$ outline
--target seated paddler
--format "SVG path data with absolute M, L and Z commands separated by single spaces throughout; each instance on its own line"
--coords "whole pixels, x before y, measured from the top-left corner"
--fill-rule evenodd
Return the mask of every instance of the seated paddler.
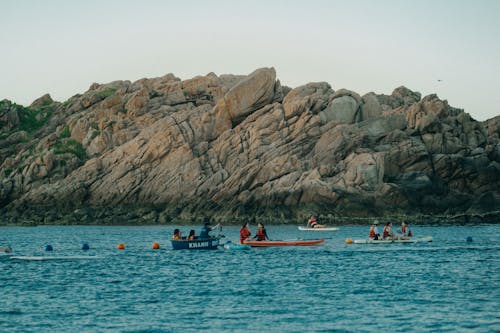
M 208 220 L 206 220 L 203 226 L 199 235 L 199 238 L 203 239 L 205 238 L 209 238 L 214 237 L 209 233 L 215 229 L 220 227 L 220 223 L 212 227 L 211 224 L 212 223 Z

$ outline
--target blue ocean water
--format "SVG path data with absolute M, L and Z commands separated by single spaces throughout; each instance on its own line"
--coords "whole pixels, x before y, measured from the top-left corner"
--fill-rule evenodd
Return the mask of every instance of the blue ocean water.
M 379 331 L 402 332 L 500 332 L 500 225 L 480 225 L 476 226 L 412 226 L 415 237 L 432 235 L 435 242 L 412 244 L 345 245 L 345 238 L 366 238 L 368 227 L 342 226 L 339 232 L 325 233 L 299 231 L 296 226 L 266 226 L 270 239 L 279 239 L 329 237 L 324 244 L 311 247 L 261 248 L 244 251 L 213 250 L 207 251 L 172 250 L 169 239 L 175 226 L 110 227 L 82 226 L 0 227 L 0 246 L 10 245 L 17 256 L 88 256 L 88 259 L 33 261 L 12 260 L 5 256 L 0 257 L 0 332 L 7 332 L 271 332 L 368 332 Z M 225 240 L 238 241 L 239 227 L 223 227 Z M 154 242 L 160 242 L 161 250 L 151 249 Z M 126 250 L 116 250 L 119 243 L 125 243 Z M 50 252 L 43 251 L 48 243 L 55 249 Z M 85 242 L 91 249 L 85 252 L 80 249 Z M 180 227 L 186 234 L 190 227 Z M 470 235 L 473 241 L 465 242 Z

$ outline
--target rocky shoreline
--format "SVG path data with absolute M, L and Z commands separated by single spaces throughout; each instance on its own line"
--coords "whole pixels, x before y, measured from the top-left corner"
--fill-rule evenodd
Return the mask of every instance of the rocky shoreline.
M 81 207 L 72 211 L 64 211 L 47 208 L 33 208 L 20 211 L 1 211 L 0 226 L 30 226 L 53 225 L 158 225 L 202 225 L 207 218 L 214 223 L 220 223 L 224 225 L 241 225 L 245 222 L 255 223 L 259 222 L 272 225 L 280 224 L 301 225 L 313 214 L 323 223 L 330 225 L 370 225 L 374 220 L 382 224 L 389 222 L 398 223 L 406 221 L 413 225 L 457 225 L 480 224 L 497 224 L 500 220 L 500 211 L 481 213 L 461 213 L 452 215 L 438 214 L 396 214 L 384 213 L 380 215 L 372 216 L 355 215 L 348 213 L 332 213 L 326 214 L 308 211 L 299 211 L 290 213 L 288 207 L 282 207 L 273 213 L 243 215 L 223 214 L 205 214 L 201 213 L 189 214 L 184 213 L 176 214 L 175 210 L 161 210 L 155 207 L 141 208 L 122 207 L 106 208 Z
M 393 219 L 401 217 L 415 222 L 438 221 L 433 223 L 497 223 L 500 209 L 500 116 L 481 122 L 433 94 L 424 97 L 405 87 L 398 87 L 390 95 L 369 93 L 362 96 L 348 89 L 335 89 L 327 82 L 313 82 L 292 89 L 281 85 L 273 68 L 261 68 L 247 75 L 217 75 L 213 73 L 183 81 L 171 74 L 156 78 L 93 84 L 85 93 L 75 95 L 63 103 L 55 101 L 47 94 L 25 107 L 6 100 L 0 101 L 0 225 L 81 224 L 153 224 L 188 223 L 208 217 L 225 223 L 238 224 L 243 220 L 256 218 L 268 223 L 300 223 L 313 213 L 332 223 L 364 223 L 365 219 L 377 218 Z

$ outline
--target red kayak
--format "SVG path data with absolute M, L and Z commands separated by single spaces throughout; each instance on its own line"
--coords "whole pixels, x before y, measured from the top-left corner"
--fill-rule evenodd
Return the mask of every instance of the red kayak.
M 244 241 L 244 243 L 253 247 L 261 247 L 284 246 L 307 246 L 319 244 L 325 241 L 323 240 L 325 239 L 314 239 L 312 240 L 270 240 L 262 241 L 252 240 L 248 240 Z

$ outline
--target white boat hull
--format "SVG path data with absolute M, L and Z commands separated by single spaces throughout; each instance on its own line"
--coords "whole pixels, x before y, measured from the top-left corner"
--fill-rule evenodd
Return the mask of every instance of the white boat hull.
M 297 228 L 302 231 L 325 231 L 323 232 L 332 231 L 337 231 L 340 229 L 336 227 L 332 227 L 316 228 L 311 228 L 300 226 Z
M 84 260 L 97 259 L 100 257 L 94 256 L 13 256 L 9 258 L 13 260 L 35 261 L 39 261 L 58 260 Z
M 392 240 L 388 239 L 382 240 L 363 239 L 359 239 L 353 240 L 354 244 L 377 244 L 398 243 L 409 243 L 428 242 L 432 242 L 433 239 L 432 236 L 428 236 L 419 238 L 403 239 L 396 239 Z

